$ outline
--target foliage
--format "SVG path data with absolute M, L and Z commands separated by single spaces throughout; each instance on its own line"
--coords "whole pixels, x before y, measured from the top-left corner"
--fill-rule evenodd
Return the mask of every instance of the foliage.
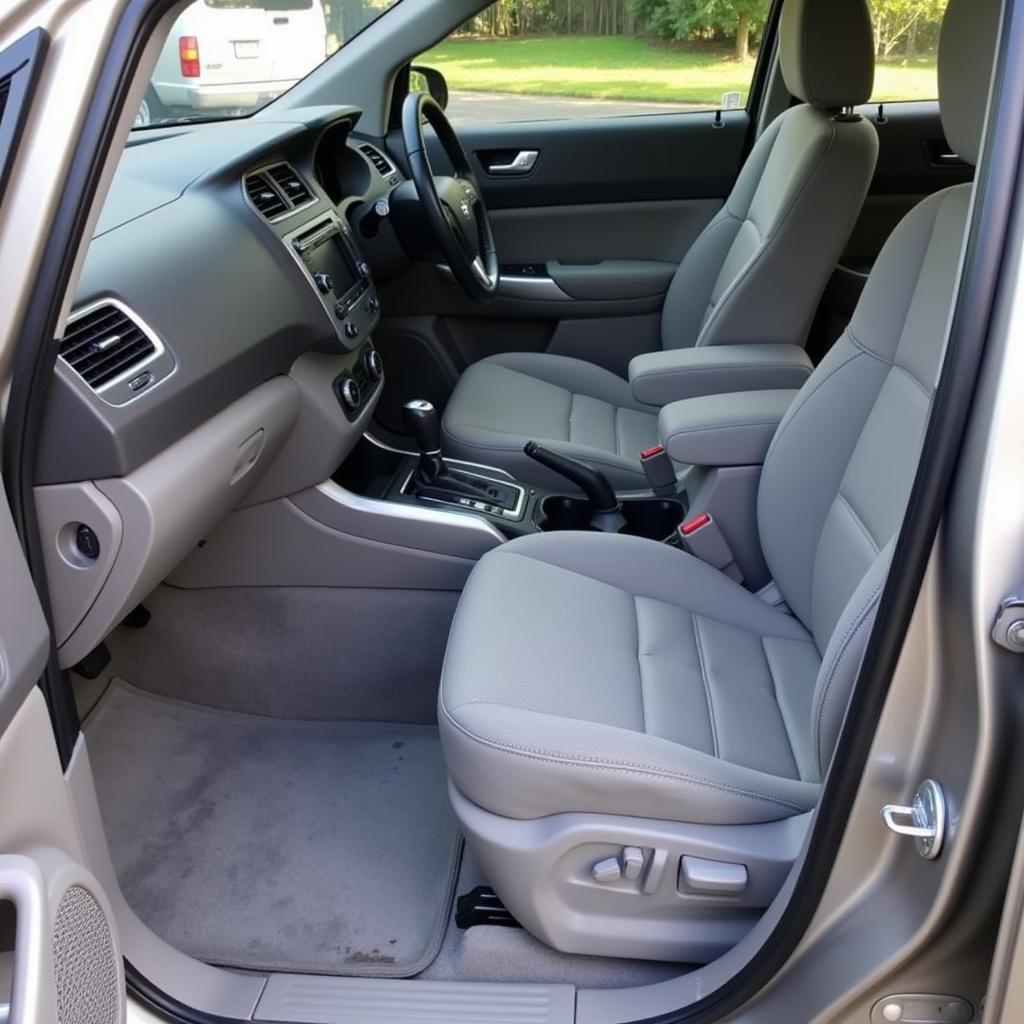
M 770 0 L 631 0 L 634 11 L 646 28 L 660 38 L 682 40 L 702 36 L 735 36 L 743 15 L 747 20 L 749 30 L 756 33 L 762 28 L 770 7 Z
M 481 92 L 676 103 L 714 108 L 721 103 L 723 93 L 736 91 L 746 97 L 752 74 L 752 64 L 734 61 L 721 47 L 683 46 L 634 37 L 537 36 L 524 39 L 452 38 L 418 57 L 416 63 L 434 67 L 444 74 L 453 92 Z M 933 99 L 937 94 L 934 60 L 920 59 L 909 64 L 903 60 L 879 62 L 875 82 L 875 100 L 910 99 Z

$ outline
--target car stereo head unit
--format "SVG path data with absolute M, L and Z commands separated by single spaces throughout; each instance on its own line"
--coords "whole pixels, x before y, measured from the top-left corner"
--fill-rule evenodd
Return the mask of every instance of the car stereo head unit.
M 339 337 L 348 348 L 353 348 L 365 338 L 376 321 L 379 307 L 369 268 L 358 252 L 347 226 L 332 216 L 311 227 L 304 228 L 288 239 L 335 323 Z

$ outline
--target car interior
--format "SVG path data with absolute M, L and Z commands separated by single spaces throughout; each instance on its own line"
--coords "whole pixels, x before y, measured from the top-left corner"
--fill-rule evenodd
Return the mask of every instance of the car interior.
M 317 74 L 248 118 L 132 131 L 92 236 L 63 337 L 42 428 L 35 493 L 59 663 L 70 673 L 93 788 L 79 794 L 97 876 L 111 897 L 127 962 L 158 989 L 214 1017 L 333 1022 L 335 1000 L 356 991 L 366 1014 L 401 1005 L 404 979 L 443 1000 L 450 984 L 475 985 L 480 1007 L 519 999 L 516 1020 L 553 1019 L 554 1006 L 620 988 L 651 1017 L 680 979 L 756 938 L 759 921 L 787 898 L 786 884 L 810 834 L 917 472 L 961 270 L 1001 16 L 1000 0 L 949 0 L 938 49 L 938 101 L 872 105 L 876 44 L 867 0 L 783 0 L 774 7 L 747 109 L 570 121 L 451 124 L 441 97 L 409 89 L 409 63 L 483 5 L 466 0 L 412 11 L 400 2 L 332 59 L 391 68 L 381 132 L 365 103 L 333 95 Z M 380 55 L 385 31 L 401 61 Z

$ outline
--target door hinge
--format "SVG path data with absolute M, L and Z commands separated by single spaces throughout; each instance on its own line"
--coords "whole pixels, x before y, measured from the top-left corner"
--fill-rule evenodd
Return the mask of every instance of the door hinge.
M 896 834 L 914 838 L 919 854 L 926 859 L 935 859 L 941 851 L 945 835 L 947 818 L 946 800 L 941 785 L 929 778 L 918 787 L 910 806 L 886 804 L 881 811 L 885 825 Z

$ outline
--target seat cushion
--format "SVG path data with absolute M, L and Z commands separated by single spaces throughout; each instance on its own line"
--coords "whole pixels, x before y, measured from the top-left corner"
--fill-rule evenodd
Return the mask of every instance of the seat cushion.
M 540 353 L 509 353 L 486 358 L 466 368 L 444 412 L 442 445 L 449 457 L 505 468 L 518 479 L 541 486 L 566 487 L 566 481 L 523 455 L 523 444 L 531 440 L 599 467 L 618 489 L 647 487 L 638 454 L 657 442 L 657 408 L 635 402 L 627 381 L 607 370 L 581 360 Z
M 796 619 L 768 605 L 704 563 L 676 549 L 638 538 L 580 533 L 530 536 L 504 545 L 485 556 L 471 575 L 455 618 L 445 662 L 439 704 L 440 729 L 450 776 L 463 795 L 488 810 L 512 818 L 534 818 L 561 812 L 599 812 L 710 824 L 754 823 L 781 819 L 813 808 L 820 788 L 809 723 L 820 656 L 812 638 Z

